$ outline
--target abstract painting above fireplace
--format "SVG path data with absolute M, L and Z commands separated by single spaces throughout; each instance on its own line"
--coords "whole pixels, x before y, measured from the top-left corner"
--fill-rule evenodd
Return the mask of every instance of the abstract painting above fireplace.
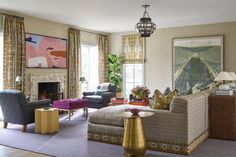
M 39 35 L 30 33 L 26 33 L 25 35 L 26 47 L 26 66 L 28 67 L 41 68 L 66 68 L 66 56 L 67 52 L 66 47 L 67 49 L 66 42 L 67 44 L 66 39 L 57 38 L 53 37 Z

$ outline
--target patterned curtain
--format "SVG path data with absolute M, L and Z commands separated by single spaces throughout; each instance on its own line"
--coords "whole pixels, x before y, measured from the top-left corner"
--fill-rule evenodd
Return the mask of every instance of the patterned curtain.
M 8 15 L 6 15 L 4 19 L 4 68 L 3 72 L 4 84 L 4 89 L 15 89 L 19 90 L 24 91 L 25 87 L 25 82 L 24 84 L 25 76 L 25 46 L 25 32 L 24 23 L 24 19 L 25 18 Z M 17 76 L 21 76 L 21 81 L 18 83 L 15 82 Z
M 80 31 L 76 29 L 69 28 L 68 33 L 68 88 L 69 98 L 75 98 L 79 97 L 79 67 L 80 49 Z
M 122 35 L 122 47 L 121 62 L 124 64 L 144 63 L 144 38 L 140 37 L 139 35 L 134 34 L 132 35 Z
M 103 35 L 98 35 L 98 44 L 99 60 L 99 68 L 98 66 L 99 72 L 98 71 L 99 75 L 99 83 L 109 82 L 108 81 L 108 56 L 109 52 L 108 43 L 108 37 Z

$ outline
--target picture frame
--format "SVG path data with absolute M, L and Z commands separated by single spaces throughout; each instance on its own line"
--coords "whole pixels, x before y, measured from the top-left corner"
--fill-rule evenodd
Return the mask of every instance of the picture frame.
M 177 89 L 180 95 L 185 95 L 192 94 L 199 91 L 209 88 L 214 85 L 214 79 L 219 72 L 223 70 L 223 61 L 224 39 L 224 35 L 217 35 L 215 36 L 192 37 L 180 38 L 173 38 L 172 43 L 172 81 L 173 89 Z
M 42 35 L 31 33 L 25 33 L 25 37 L 26 57 L 26 67 L 29 68 L 45 68 L 62 69 L 66 69 L 67 67 L 67 39 L 60 38 Z

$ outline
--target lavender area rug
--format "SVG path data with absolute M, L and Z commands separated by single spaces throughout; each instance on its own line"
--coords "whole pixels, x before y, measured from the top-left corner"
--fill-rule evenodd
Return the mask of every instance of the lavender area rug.
M 26 133 L 21 132 L 21 126 L 19 125 L 9 124 L 8 129 L 0 129 L 0 144 L 27 150 L 40 153 L 45 154 L 51 155 L 59 157 L 123 157 L 123 148 L 120 146 L 89 141 L 87 141 L 87 121 L 83 115 L 83 111 L 78 111 L 73 115 L 71 123 L 68 123 L 66 114 L 60 117 L 60 131 L 55 134 L 38 134 L 34 133 L 34 124 L 29 125 Z M 236 157 L 236 142 L 232 141 L 219 140 L 211 139 L 207 139 L 201 146 L 196 149 L 190 157 Z M 179 155 L 167 153 L 158 152 L 154 151 L 147 151 L 146 157 L 182 157 L 185 155 Z

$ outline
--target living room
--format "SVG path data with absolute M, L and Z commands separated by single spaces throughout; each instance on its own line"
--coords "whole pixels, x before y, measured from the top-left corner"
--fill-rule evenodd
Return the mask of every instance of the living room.
M 130 155 L 128 151 L 134 149 L 137 143 L 136 139 L 142 138 L 141 144 L 146 156 L 158 156 L 162 157 L 177 156 L 204 156 L 208 157 L 235 156 L 235 137 L 236 131 L 234 127 L 235 120 L 234 105 L 224 108 L 222 106 L 223 97 L 230 103 L 234 101 L 234 95 L 220 96 L 219 100 L 216 94 L 221 83 L 223 80 L 222 88 L 227 88 L 225 83 L 231 82 L 232 87 L 236 77 L 229 75 L 229 72 L 236 72 L 235 52 L 236 32 L 236 18 L 235 1 L 207 0 L 194 1 L 184 0 L 180 2 L 155 0 L 140 1 L 136 0 L 128 2 L 123 0 L 86 1 L 82 0 L 69 2 L 55 0 L 35 2 L 19 1 L 8 1 L 0 0 L 0 77 L 0 90 L 5 92 L 9 90 L 17 95 L 16 90 L 22 91 L 27 102 L 39 101 L 40 105 L 44 105 L 45 110 L 54 111 L 45 104 L 58 108 L 56 117 L 48 126 L 55 131 L 42 133 L 42 128 L 38 128 L 37 118 L 42 118 L 48 116 L 36 116 L 43 113 L 34 111 L 26 117 L 34 121 L 28 124 L 19 122 L 21 118 L 16 119 L 17 122 L 6 122 L 13 117 L 17 117 L 16 110 L 12 108 L 1 116 L 1 124 L 6 128 L 0 127 L 0 143 L 3 156 L 53 156 L 126 156 Z M 123 121 L 129 119 L 126 114 L 132 112 L 139 112 L 143 124 L 141 130 L 145 132 L 136 134 L 135 130 L 131 133 L 135 142 L 126 146 L 125 141 L 131 142 L 125 134 L 133 128 Z M 144 15 L 151 18 L 151 29 L 149 37 L 141 37 L 141 26 L 136 25 Z M 72 98 L 78 101 L 75 108 L 61 108 L 60 103 L 68 102 Z M 118 61 L 118 74 L 113 76 L 111 61 L 114 56 Z M 140 99 L 135 91 L 138 86 L 146 90 L 145 99 Z M 213 105 L 218 103 L 223 113 L 212 114 Z M 95 91 L 108 93 L 114 90 L 116 94 L 109 96 L 103 96 L 106 94 L 89 95 Z M 8 97 L 4 94 L 3 99 L 14 102 L 13 97 Z M 211 128 L 220 127 L 220 123 L 225 123 L 222 130 Z M 217 77 L 227 71 L 227 78 Z M 51 46 L 49 41 L 53 41 L 58 44 Z M 1 104 L 2 110 L 9 109 Z M 151 5 L 146 8 L 141 6 L 146 4 Z M 139 33 L 134 29 L 140 26 Z M 142 117 L 143 113 L 148 113 L 146 117 Z M 44 44 L 42 49 L 37 45 Z M 48 83 L 52 84 L 48 91 Z M 215 115 L 222 118 L 216 120 Z M 97 102 L 99 95 L 102 100 Z M 113 105 L 118 102 L 123 105 Z M 47 42 L 36 43 L 41 40 Z M 137 150 L 130 153 L 138 153 Z

